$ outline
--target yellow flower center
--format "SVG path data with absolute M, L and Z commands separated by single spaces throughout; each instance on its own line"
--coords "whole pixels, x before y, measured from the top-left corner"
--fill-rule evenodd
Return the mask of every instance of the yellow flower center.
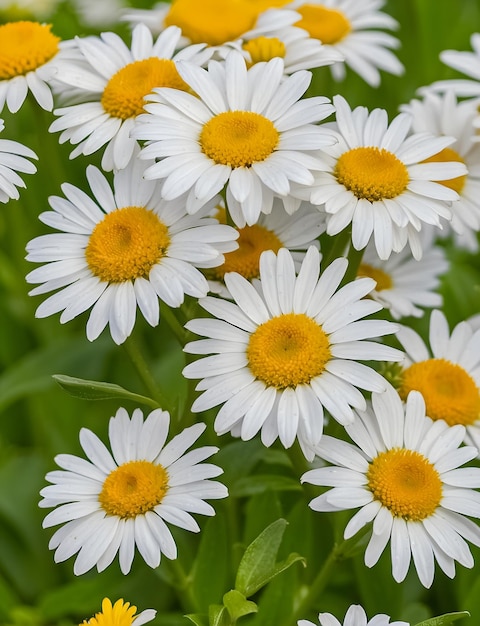
M 318 39 L 323 43 L 331 45 L 337 43 L 343 39 L 352 29 L 350 22 L 341 11 L 324 7 L 325 6 L 310 4 L 305 4 L 295 10 L 302 15 L 302 19 L 294 25 L 308 31 L 311 37 Z
M 393 282 L 391 276 L 382 270 L 378 268 L 371 265 L 365 263 L 361 263 L 358 270 L 357 275 L 359 277 L 367 277 L 371 278 L 376 281 L 375 291 L 379 291 L 391 289 L 393 286 Z
M 200 144 L 203 152 L 217 164 L 229 165 L 233 168 L 240 167 L 249 167 L 255 162 L 263 161 L 272 154 L 278 144 L 279 134 L 274 125 L 270 120 L 257 113 L 249 111 L 227 111 L 219 114 L 209 120 L 204 126 L 200 135 Z
M 376 500 L 380 501 L 382 505 L 389 509 L 393 516 L 402 518 L 408 521 L 420 521 L 432 515 L 439 505 L 442 497 L 442 484 L 439 474 L 431 462 L 420 453 L 406 449 L 396 448 L 380 453 L 372 462 L 367 473 L 368 487 Z
M 456 424 L 467 426 L 472 424 L 480 418 L 480 392 L 473 378 L 460 366 L 445 359 L 430 359 L 420 362 L 414 363 L 403 372 L 402 383 L 398 391 L 404 401 L 411 390 L 417 390 L 423 395 L 426 405 L 426 413 L 432 420 L 442 419 L 452 426 Z
M 95 614 L 95 616 L 88 620 L 84 620 L 80 626 L 131 626 L 135 618 L 135 614 L 137 609 L 136 605 L 131 607 L 129 602 L 124 603 L 123 599 L 117 600 L 113 606 L 111 602 L 107 597 L 102 602 L 102 611 Z
M 424 160 L 423 162 L 449 162 L 453 161 L 463 163 L 465 163 L 464 159 L 454 150 L 450 148 L 445 148 L 438 153 Z M 461 194 L 467 179 L 467 175 L 463 175 L 452 179 L 441 181 L 435 181 L 455 191 L 459 194 Z
M 155 213 L 143 207 L 132 206 L 119 209 L 105 215 L 104 219 L 95 226 L 85 252 L 86 260 L 92 273 L 103 281 L 110 282 L 124 282 L 140 277 L 147 278 L 151 269 L 165 254 L 170 243 L 168 228 L 159 219 Z
M 284 58 L 286 53 L 286 46 L 281 40 L 276 37 L 268 37 L 260 36 L 243 43 L 243 49 L 249 53 L 251 58 L 251 65 L 261 62 L 267 62 L 276 57 Z
M 395 198 L 405 190 L 409 181 L 408 171 L 405 165 L 392 153 L 386 150 L 375 147 L 357 147 L 346 152 L 338 159 L 334 172 L 338 182 L 343 185 L 357 197 L 373 202 L 385 199 Z
M 331 355 L 328 337 L 317 323 L 305 314 L 288 313 L 275 317 L 260 325 L 251 336 L 247 350 L 247 355 L 250 369 L 253 375 L 267 385 L 282 389 L 308 383 L 323 372 L 326 364 L 329 360 Z
M 211 46 L 220 45 L 226 42 L 240 38 L 244 33 L 253 28 L 259 10 L 254 3 L 241 0 L 204 0 L 200 3 L 196 0 L 174 0 L 169 11 L 164 20 L 165 26 L 176 25 L 181 28 L 182 34 L 193 43 L 206 43 Z
M 99 502 L 107 514 L 117 516 L 123 519 L 136 517 L 154 509 L 162 500 L 168 489 L 168 475 L 164 467 L 144 460 L 136 460 L 124 463 L 111 472 L 105 480 L 99 498 Z
M 169 59 L 163 59 L 152 57 L 147 59 L 135 61 L 122 68 L 111 77 L 105 88 L 101 98 L 101 103 L 104 109 L 110 116 L 120 118 L 124 120 L 135 117 L 144 112 L 145 97 L 149 95 L 155 88 L 168 87 L 185 91 L 191 91 L 189 87 L 180 76 L 173 61 Z
M 7 80 L 20 75 L 24 75 L 31 71 L 35 70 L 53 58 L 59 50 L 60 38 L 51 33 L 51 25 L 43 25 L 36 22 L 24 21 L 6 23 L 0 26 L 0 80 Z

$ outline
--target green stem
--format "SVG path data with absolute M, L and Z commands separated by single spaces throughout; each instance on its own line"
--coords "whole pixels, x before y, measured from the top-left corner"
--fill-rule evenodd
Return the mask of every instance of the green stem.
M 170 585 L 175 590 L 182 608 L 182 611 L 186 613 L 196 613 L 200 610 L 192 590 L 191 577 L 185 573 L 185 571 L 178 559 L 168 560 L 166 559 L 161 562 L 168 571 L 167 577 L 162 576 L 159 570 L 155 570 L 162 579 L 163 581 L 167 579 Z
M 161 317 L 167 324 L 175 337 L 178 341 L 183 348 L 187 342 L 188 332 L 182 325 L 176 315 L 174 311 L 168 306 L 161 303 Z
M 351 241 L 351 228 L 345 228 L 345 229 L 333 237 L 330 237 L 324 241 L 324 245 L 320 246 L 324 255 L 322 259 L 322 265 L 324 270 L 329 265 L 337 258 L 345 256 L 346 250 Z M 333 238 L 333 242 L 329 241 Z

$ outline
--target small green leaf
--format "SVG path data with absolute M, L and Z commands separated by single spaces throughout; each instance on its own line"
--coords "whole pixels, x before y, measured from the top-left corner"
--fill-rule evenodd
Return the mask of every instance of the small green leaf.
M 223 595 L 223 601 L 229 613 L 231 618 L 234 622 L 241 617 L 258 611 L 258 607 L 254 602 L 247 600 L 243 594 L 236 590 L 232 590 Z
M 459 619 L 466 617 L 470 617 L 470 613 L 467 611 L 462 611 L 456 612 L 449 613 L 439 616 L 430 618 L 419 623 L 415 626 L 447 626 L 453 622 Z
M 197 626 L 209 626 L 209 622 L 208 617 L 206 614 L 188 614 L 184 616 Z
M 209 606 L 209 626 L 231 626 L 232 623 L 227 609 L 224 605 L 213 604 Z

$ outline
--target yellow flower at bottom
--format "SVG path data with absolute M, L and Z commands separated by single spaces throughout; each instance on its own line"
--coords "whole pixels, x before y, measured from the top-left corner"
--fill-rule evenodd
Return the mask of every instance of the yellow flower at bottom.
M 156 611 L 152 609 L 148 609 L 135 616 L 137 606 L 131 606 L 129 602 L 125 602 L 121 599 L 117 600 L 114 605 L 108 598 L 104 598 L 102 602 L 102 608 L 101 612 L 96 613 L 94 617 L 83 621 L 79 626 L 131 626 L 135 624 L 138 626 L 152 620 L 155 617 Z

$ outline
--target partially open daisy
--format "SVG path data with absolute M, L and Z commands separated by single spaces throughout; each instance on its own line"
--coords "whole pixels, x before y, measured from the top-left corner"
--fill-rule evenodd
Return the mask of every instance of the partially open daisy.
M 345 615 L 343 626 L 409 626 L 408 622 L 398 621 L 390 622 L 390 617 L 385 614 L 380 614 L 376 615 L 369 620 L 368 619 L 364 609 L 359 605 L 351 605 L 348 609 Z M 332 614 L 328 613 L 320 613 L 318 616 L 320 626 L 342 626 L 341 622 Z M 300 620 L 296 623 L 300 626 L 317 626 L 307 620 Z
M 27 159 L 38 159 L 37 155 L 31 150 L 19 142 L 5 139 L 0 139 L 0 202 L 5 203 L 12 199 L 18 199 L 20 194 L 17 187 L 25 187 L 25 183 L 17 172 L 32 174 L 36 172 L 36 166 Z M 0 118 L 0 133 L 5 129 L 4 121 Z
M 375 109 L 369 113 L 365 107 L 356 107 L 352 111 L 343 96 L 336 95 L 334 99 L 337 126 L 330 130 L 337 140 L 335 144 L 321 149 L 328 164 L 327 168 L 315 175 L 315 184 L 303 191 L 314 204 L 323 205 L 327 215 L 327 233 L 334 236 L 351 224 L 353 247 L 358 250 L 364 249 L 373 235 L 378 256 L 385 261 L 393 251 L 399 252 L 409 243 L 415 258 L 421 258 L 422 251 L 419 233 L 424 223 L 441 227 L 441 218 L 450 219 L 451 213 L 447 202 L 458 200 L 458 192 L 446 186 L 443 182 L 465 175 L 467 171 L 465 164 L 456 160 L 437 162 L 425 162 L 455 141 L 454 137 L 434 136 L 423 133 L 409 134 L 412 121 L 410 115 L 401 112 L 389 125 L 385 109 Z
M 325 435 L 316 449 L 318 455 L 333 465 L 307 471 L 301 481 L 332 488 L 311 501 L 310 508 L 320 512 L 360 509 L 349 521 L 344 532 L 344 539 L 351 538 L 368 523 L 373 522 L 372 532 L 365 554 L 365 565 L 374 566 L 390 541 L 392 573 L 397 582 L 404 581 L 412 558 L 420 581 L 426 588 L 431 586 L 434 576 L 435 561 L 450 579 L 455 576 L 455 561 L 469 568 L 473 567 L 473 559 L 466 540 L 480 547 L 480 527 L 468 517 L 480 518 L 480 499 L 476 488 L 480 487 L 480 467 L 459 467 L 476 457 L 478 448 L 461 446 L 465 430 L 460 424 L 450 428 L 444 421 L 433 421 L 425 416 L 425 404 L 420 393 L 412 391 L 404 405 L 395 390 L 390 387 L 382 394 L 372 394 L 372 407 L 359 413 L 354 422 L 344 427 L 355 445 Z
M 215 429 L 218 434 L 231 433 L 248 441 L 260 431 L 263 444 L 269 447 L 278 437 L 285 448 L 291 447 L 297 437 L 307 459 L 314 458 L 313 448 L 322 436 L 324 408 L 343 425 L 355 419 L 352 407 L 365 408 L 365 400 L 359 389 L 383 391 L 387 383 L 377 372 L 356 360 L 374 361 L 403 358 L 401 352 L 380 343 L 365 340 L 395 332 L 397 326 L 385 320 L 361 320 L 366 316 L 382 308 L 378 303 L 363 298 L 373 287 L 374 281 L 367 278 L 354 281 L 338 289 L 347 269 L 347 259 L 338 258 L 320 274 L 319 250 L 312 246 L 308 250 L 297 277 L 291 252 L 282 247 L 276 256 L 272 251 L 263 252 L 260 259 L 260 280 L 254 286 L 237 273 L 225 274 L 225 283 L 235 303 L 211 296 L 200 300 L 200 305 L 217 319 L 195 319 L 187 322 L 186 329 L 208 338 L 186 344 L 185 351 L 192 354 L 209 355 L 186 366 L 182 373 L 188 378 L 202 378 L 196 389 L 203 392 L 193 403 L 192 412 L 200 412 L 222 404 L 215 420 Z
M 46 480 L 52 484 L 43 488 L 40 493 L 43 497 L 39 504 L 43 508 L 55 507 L 44 519 L 43 526 L 47 528 L 62 524 L 49 541 L 49 549 L 55 549 L 55 562 L 62 562 L 77 554 L 73 572 L 79 576 L 96 566 L 99 572 L 107 568 L 118 553 L 121 572 L 126 574 L 130 571 L 136 547 L 148 566 L 157 568 L 163 555 L 169 559 L 177 559 L 177 546 L 167 525 L 171 524 L 192 532 L 198 532 L 200 528 L 191 513 L 213 516 L 216 511 L 204 500 L 223 498 L 228 495 L 225 485 L 210 479 L 221 474 L 222 470 L 215 465 L 202 462 L 218 451 L 216 447 L 206 446 L 187 451 L 203 433 L 206 425 L 200 423 L 184 430 L 166 444 L 170 421 L 168 412 L 159 409 L 152 411 L 144 421 L 141 409 L 134 409 L 131 419 L 124 408 L 120 408 L 110 420 L 108 432 L 112 453 L 93 432 L 85 428 L 80 431 L 80 442 L 88 460 L 68 454 L 57 455 L 55 461 L 62 469 L 47 473 Z
M 123 343 L 133 330 L 137 305 L 149 325 L 156 326 L 159 322 L 159 299 L 171 307 L 180 307 L 186 294 L 198 298 L 208 294 L 208 282 L 198 268 L 211 268 L 224 262 L 223 254 L 236 248 L 237 230 L 204 215 L 213 208 L 207 204 L 196 216 L 186 215 L 183 198 L 169 203 L 160 199 L 156 183 L 143 179 L 144 163 L 135 157 L 127 167 L 114 174 L 113 193 L 104 175 L 95 166 L 87 166 L 87 177 L 95 202 L 84 192 L 68 183 L 61 186 L 66 198 L 50 197 L 50 204 L 53 210 L 40 214 L 41 221 L 62 232 L 43 235 L 27 243 L 27 260 L 44 264 L 26 275 L 27 283 L 42 283 L 29 293 L 35 295 L 58 291 L 43 302 L 36 311 L 37 317 L 45 317 L 63 311 L 59 322 L 65 323 L 92 307 L 86 330 L 87 338 L 93 341 L 109 323 L 112 339 L 118 344 Z
M 412 389 L 419 391 L 424 397 L 427 415 L 434 420 L 443 420 L 451 426 L 459 424 L 465 427 L 467 434 L 476 446 L 480 447 L 480 330 L 475 331 L 469 323 L 464 321 L 456 325 L 450 334 L 447 320 L 441 310 L 433 310 L 430 319 L 429 338 L 430 350 L 420 336 L 411 328 L 401 326 L 397 334 L 397 338 L 405 349 L 406 357 L 397 384 L 400 395 L 404 400 Z
M 381 80 L 380 70 L 396 75 L 401 75 L 405 68 L 391 51 L 399 47 L 400 43 L 395 37 L 378 29 L 394 30 L 399 26 L 392 17 L 378 10 L 385 4 L 384 0 L 309 0 L 295 0 L 287 6 L 301 14 L 301 20 L 295 24 L 308 31 L 311 37 L 317 38 L 324 44 L 340 53 L 344 59 L 344 63 L 335 63 L 331 68 L 334 79 L 341 80 L 345 77 L 345 65 L 349 67 L 371 86 L 378 87 Z
M 113 33 L 104 33 L 99 37 L 76 38 L 78 55 L 57 63 L 56 85 L 64 84 L 67 93 L 75 87 L 77 98 L 84 92 L 79 103 L 53 110 L 57 118 L 50 126 L 50 132 L 61 131 L 60 143 L 69 142 L 77 147 L 70 154 L 72 159 L 81 154 L 89 155 L 106 146 L 102 159 L 102 168 L 107 171 L 124 168 L 131 159 L 136 142 L 130 136 L 136 117 L 144 111 L 145 97 L 156 87 L 166 86 L 179 91 L 190 89 L 177 72 L 176 64 L 179 59 L 187 59 L 194 63 L 203 63 L 211 54 L 203 52 L 206 45 L 190 46 L 177 52 L 181 33 L 177 27 L 168 28 L 153 42 L 152 34 L 145 25 L 139 24 L 132 32 L 131 49 L 127 46 L 119 36 Z M 59 98 L 63 93 L 58 88 Z
M 128 602 L 124 602 L 122 598 L 118 600 L 112 605 L 110 598 L 104 598 L 102 602 L 102 607 L 101 611 L 95 614 L 92 618 L 84 620 L 80 626 L 141 626 L 155 618 L 156 610 L 152 609 L 147 609 L 136 615 L 137 607 L 132 605 Z
M 139 117 L 132 136 L 149 141 L 139 156 L 160 160 L 145 171 L 147 179 L 163 179 L 162 196 L 170 200 L 188 191 L 187 210 L 192 213 L 226 186 L 227 205 L 238 203 L 245 223 L 255 225 L 261 213 L 271 212 L 274 195 L 288 203 L 291 181 L 307 185 L 314 182 L 312 170 L 319 167 L 320 160 L 315 154 L 317 149 L 335 141 L 316 124 L 332 113 L 334 109 L 327 98 L 317 97 L 300 100 L 311 80 L 311 73 L 302 70 L 284 78 L 282 58 L 276 58 L 264 64 L 257 64 L 248 70 L 241 54 L 233 49 L 224 62 L 210 61 L 208 71 L 191 63 L 178 62 L 180 75 L 200 97 L 166 88 L 156 89 L 145 108 L 149 112 Z
M 51 25 L 43 24 L 32 21 L 18 21 L 0 25 L 0 113 L 5 105 L 12 114 L 19 110 L 30 91 L 37 102 L 44 109 L 49 110 L 53 109 L 53 98 L 49 83 L 55 72 L 52 62 L 60 52 L 61 46 L 60 38 L 51 32 Z

